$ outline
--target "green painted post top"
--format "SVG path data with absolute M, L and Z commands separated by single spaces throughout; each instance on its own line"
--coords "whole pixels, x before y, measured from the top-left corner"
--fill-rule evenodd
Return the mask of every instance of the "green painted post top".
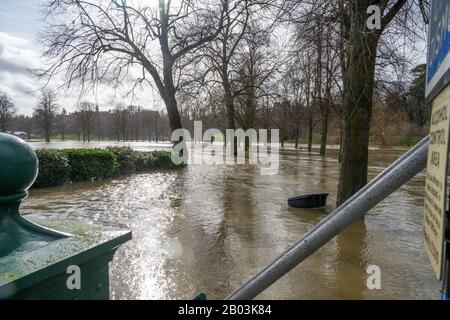
M 28 144 L 22 140 L 14 136 L 2 133 L 0 133 L 0 203 L 10 202 L 12 198 L 16 198 L 25 197 L 28 189 L 32 184 L 36 178 L 38 173 L 38 160 L 34 152 Z
M 0 133 L 0 299 L 107 299 L 109 290 L 108 275 L 108 263 L 112 258 L 116 249 L 122 244 L 131 239 L 131 232 L 126 230 L 114 230 L 71 221 L 62 221 L 54 217 L 44 217 L 37 215 L 30 215 L 28 219 L 22 216 L 19 210 L 21 202 L 27 197 L 29 188 L 34 182 L 38 173 L 38 160 L 34 152 L 29 145 L 22 140 L 11 135 Z M 66 284 L 67 268 L 74 265 L 84 269 L 84 274 L 89 274 L 89 278 L 83 278 L 83 290 L 75 291 L 69 290 Z
M 61 238 L 68 237 L 68 234 L 62 233 L 39 226 L 22 217 L 19 211 L 20 203 L 27 197 L 29 188 L 36 179 L 38 172 L 38 160 L 35 153 L 27 143 L 17 137 L 4 133 L 0 133 L 0 258 L 1 258 L 15 251 L 22 251 L 30 248 L 43 241 L 48 241 Z

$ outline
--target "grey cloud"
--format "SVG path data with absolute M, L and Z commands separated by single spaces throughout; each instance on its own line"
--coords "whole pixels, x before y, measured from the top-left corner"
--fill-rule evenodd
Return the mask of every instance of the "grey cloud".
M 35 96 L 35 94 L 36 90 L 30 86 L 21 82 L 17 81 L 15 81 L 11 88 L 20 93 L 24 95 L 31 96 Z
M 25 67 L 18 64 L 12 61 L 8 61 L 8 60 L 2 57 L 0 57 L 0 72 L 7 72 L 15 74 L 21 74 L 30 75 L 30 71 Z

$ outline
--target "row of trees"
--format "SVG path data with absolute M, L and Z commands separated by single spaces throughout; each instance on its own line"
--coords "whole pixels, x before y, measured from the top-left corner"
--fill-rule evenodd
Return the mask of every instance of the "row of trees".
M 0 93 L 0 131 L 19 132 L 29 139 L 33 136 L 49 139 L 58 135 L 62 141 L 68 136 L 87 142 L 106 139 L 119 141 L 138 140 L 167 140 L 170 136 L 168 117 L 162 112 L 152 111 L 136 106 L 119 104 L 115 107 L 101 111 L 96 104 L 85 101 L 80 103 L 74 112 L 68 112 L 56 102 L 55 92 L 46 91 L 41 94 L 39 102 L 31 117 L 17 114 L 17 107 L 8 95 Z M 280 84 L 281 93 L 277 99 L 269 96 L 260 99 L 255 110 L 254 128 L 279 128 L 282 146 L 287 141 L 293 141 L 295 149 L 299 147 L 301 141 L 305 143 L 310 152 L 312 148 L 313 137 L 320 137 L 320 154 L 325 153 L 327 137 L 332 133 L 332 143 L 338 143 L 340 124 L 339 106 L 332 99 L 330 105 L 314 105 L 310 93 L 303 102 L 299 92 L 304 84 L 292 75 L 294 69 L 291 69 Z M 391 145 L 396 143 L 396 136 L 416 136 L 425 133 L 429 110 L 425 104 L 424 95 L 425 87 L 424 82 L 426 66 L 422 63 L 411 70 L 411 82 L 406 86 L 396 86 L 387 91 L 382 87 L 377 87 L 374 97 L 375 113 L 371 128 L 371 136 L 377 143 Z M 216 89 L 210 91 L 202 102 L 189 96 L 181 100 L 181 117 L 185 127 L 193 131 L 194 120 L 201 120 L 204 128 L 226 128 L 229 120 L 222 98 L 222 91 Z M 241 104 L 237 104 L 236 111 L 241 114 Z M 241 117 L 237 123 L 241 127 Z M 291 89 L 294 95 L 288 95 Z
M 75 137 L 79 140 L 89 143 L 92 139 L 101 140 L 105 139 L 121 141 L 138 140 L 146 140 L 150 141 L 167 140 L 170 136 L 166 114 L 156 111 L 146 110 L 140 106 L 118 104 L 115 108 L 107 111 L 100 111 L 99 107 L 93 103 L 84 101 L 79 104 L 75 112 L 69 113 L 57 103 L 56 94 L 52 91 L 43 91 L 31 117 L 17 114 L 17 109 L 11 98 L 5 94 L 0 94 L 0 131 L 11 132 L 22 135 L 26 138 L 30 139 L 34 136 L 43 138 L 48 142 L 58 134 L 61 140 L 65 140 L 67 136 Z
M 395 73 L 404 74 L 407 64 L 406 48 L 419 38 L 423 30 L 422 17 L 426 20 L 428 2 L 424 0 L 323 0 L 301 1 L 294 0 L 272 1 L 229 0 L 182 0 L 176 3 L 169 0 L 159 0 L 157 4 L 128 0 L 51 0 L 47 11 L 50 16 L 49 25 L 42 38 L 51 67 L 40 74 L 46 76 L 62 75 L 69 86 L 77 82 L 84 88 L 109 83 L 119 86 L 132 81 L 134 88 L 148 83 L 158 92 L 165 104 L 171 131 L 188 125 L 182 115 L 189 108 L 188 121 L 201 115 L 210 118 L 216 114 L 218 101 L 222 106 L 227 118 L 226 128 L 250 128 L 256 126 L 258 110 L 267 127 L 275 126 L 286 132 L 289 126 L 298 142 L 300 120 L 307 120 L 310 144 L 313 129 L 319 122 L 321 134 L 321 154 L 325 153 L 330 109 L 340 117 L 341 165 L 338 193 L 338 203 L 342 203 L 367 182 L 368 148 L 375 91 L 401 86 L 409 81 L 394 78 Z M 374 29 L 367 26 L 367 8 L 373 4 L 380 8 L 379 27 Z M 389 94 L 381 92 L 382 102 Z

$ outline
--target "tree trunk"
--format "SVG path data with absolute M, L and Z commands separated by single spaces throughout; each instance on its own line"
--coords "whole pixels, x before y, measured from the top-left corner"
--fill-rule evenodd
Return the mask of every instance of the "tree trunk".
M 168 17 L 164 8 L 164 1 L 160 0 L 160 6 L 161 32 L 160 41 L 163 64 L 163 87 L 160 83 L 159 91 L 165 103 L 169 119 L 170 129 L 172 132 L 182 128 L 181 119 L 177 104 L 176 95 L 176 91 L 173 79 L 173 63 L 174 63 L 169 46 L 168 31 L 169 33 Z
M 313 120 L 310 118 L 308 121 L 308 152 L 311 152 L 312 150 L 312 144 L 313 126 Z
M 369 136 L 372 109 L 372 105 L 375 65 L 377 48 L 379 37 L 375 32 L 369 32 L 365 30 L 366 20 L 366 7 L 358 3 L 352 16 L 350 36 L 350 41 L 351 51 L 349 57 L 349 61 L 346 88 L 343 101 L 341 163 L 337 200 L 337 205 L 341 204 L 367 183 L 368 154 Z
M 228 129 L 232 129 L 234 130 L 236 129 L 235 124 L 235 118 L 234 107 L 233 102 L 226 99 L 225 102 L 227 110 L 228 128 Z
M 235 114 L 233 96 L 231 92 L 230 86 L 228 82 L 227 73 L 227 69 L 226 69 L 222 72 L 225 73 L 222 80 L 224 92 L 224 100 L 227 111 L 228 127 L 230 129 L 235 129 Z
M 164 100 L 166 105 L 167 110 L 169 119 L 170 128 L 172 132 L 178 129 L 182 129 L 181 119 L 177 105 L 177 102 L 175 96 L 175 90 L 169 90 L 172 92 L 167 93 Z M 177 142 L 174 143 L 176 144 L 181 141 L 181 140 Z
M 227 83 L 224 78 L 223 84 L 224 90 L 224 98 L 225 104 L 227 111 L 228 129 L 236 130 L 235 120 L 235 117 L 234 100 L 229 87 L 228 83 Z M 234 138 L 234 142 L 233 140 L 234 146 L 234 155 L 237 155 L 237 138 Z M 226 139 L 226 133 L 225 135 L 225 146 L 227 142 Z M 232 143 L 229 140 L 228 143 Z
M 226 60 L 227 59 L 223 59 L 222 64 L 223 64 L 221 70 L 222 85 L 224 92 L 224 101 L 226 109 L 227 115 L 228 128 L 225 129 L 230 129 L 235 130 L 236 128 L 235 121 L 235 117 L 234 98 L 232 93 L 230 84 L 228 76 L 228 66 Z M 237 155 L 237 138 L 234 138 L 233 142 L 234 144 L 234 155 Z M 233 143 L 226 140 L 226 133 L 225 131 L 224 142 L 225 147 L 227 143 Z
M 328 126 L 328 119 L 329 109 L 326 105 L 322 111 L 321 122 L 321 133 L 320 150 L 319 154 L 321 155 L 325 155 L 326 151 L 327 142 Z

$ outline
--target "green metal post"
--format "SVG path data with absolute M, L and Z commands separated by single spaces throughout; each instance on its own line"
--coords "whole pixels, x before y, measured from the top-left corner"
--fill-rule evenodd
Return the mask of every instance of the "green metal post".
M 23 140 L 7 134 L 0 133 L 0 299 L 109 299 L 109 280 L 108 263 L 112 260 L 114 253 L 119 246 L 131 238 L 131 232 L 123 230 L 112 230 L 101 227 L 95 227 L 71 221 L 61 221 L 55 217 L 51 218 L 31 215 L 28 220 L 21 215 L 19 209 L 22 202 L 28 195 L 28 188 L 32 185 L 38 174 L 38 160 L 33 150 Z M 68 286 L 69 271 L 74 266 L 80 270 L 80 285 L 78 289 Z M 54 228 L 62 230 L 57 232 Z

